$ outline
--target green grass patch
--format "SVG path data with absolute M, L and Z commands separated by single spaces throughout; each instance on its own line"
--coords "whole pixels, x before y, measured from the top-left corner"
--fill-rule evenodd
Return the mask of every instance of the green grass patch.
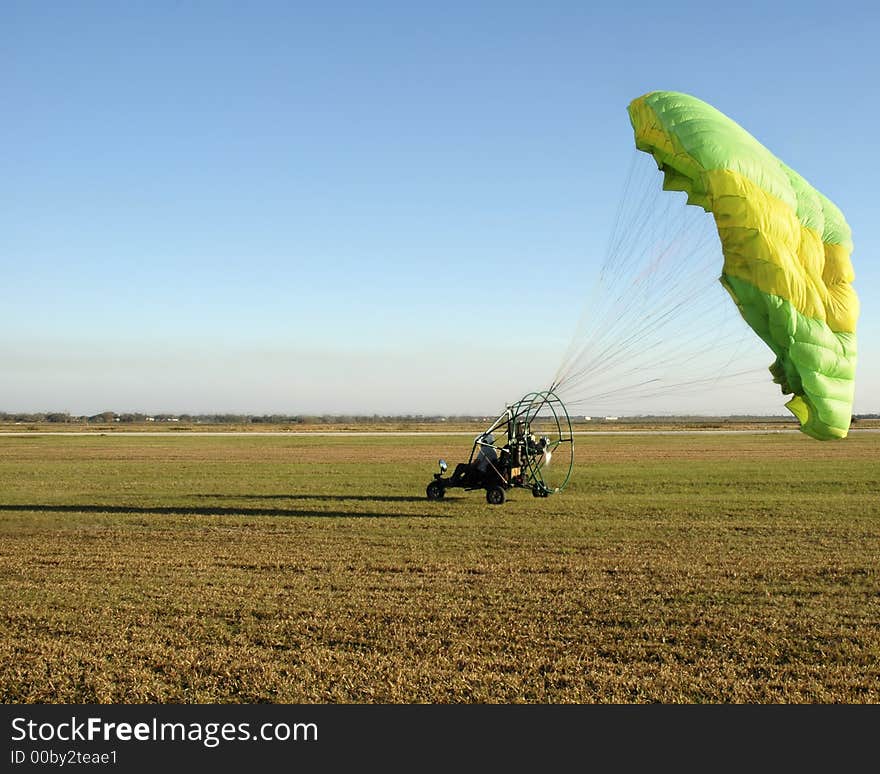
M 854 433 L 841 443 L 821 443 L 799 435 L 669 436 L 578 436 L 576 469 L 567 492 L 543 500 L 515 490 L 503 506 L 488 506 L 481 492 L 451 491 L 441 502 L 428 502 L 423 494 L 441 455 L 453 464 L 469 454 L 469 440 L 460 436 L 360 437 L 51 436 L 0 437 L 0 699 L 12 702 L 557 703 L 725 702 L 880 703 L 880 435 Z

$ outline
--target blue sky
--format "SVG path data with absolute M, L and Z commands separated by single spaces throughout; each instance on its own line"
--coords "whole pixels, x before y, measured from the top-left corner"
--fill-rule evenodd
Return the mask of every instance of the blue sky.
M 428 3 L 164 2 L 4 2 L 0 11 L 0 266 L 3 278 L 0 410 L 303 413 L 494 413 L 526 391 L 547 386 L 571 337 L 606 246 L 633 147 L 626 105 L 654 88 L 690 92 L 730 115 L 841 207 L 854 231 L 856 288 L 862 302 L 856 412 L 880 411 L 880 330 L 875 138 L 880 12 L 870 3 L 740 3 L 729 9 L 696 3 L 468 2 Z M 545 310 L 546 321 L 515 338 L 500 335 L 512 311 Z M 781 395 L 772 386 L 730 410 L 783 413 Z

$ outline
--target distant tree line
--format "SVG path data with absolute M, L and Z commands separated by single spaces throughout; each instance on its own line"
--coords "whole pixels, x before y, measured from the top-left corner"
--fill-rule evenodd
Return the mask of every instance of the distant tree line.
M 373 414 L 369 415 L 303 414 L 292 415 L 282 414 L 257 415 L 247 414 L 172 414 L 120 413 L 106 411 L 93 415 L 73 415 L 67 412 L 48 412 L 26 413 L 0 412 L 0 423 L 40 424 L 45 423 L 83 424 L 175 422 L 194 424 L 256 424 L 279 425 L 418 423 L 469 423 L 477 421 L 490 421 L 496 418 L 483 415 L 395 415 Z M 756 421 L 795 421 L 791 416 L 731 416 L 727 417 L 691 416 L 622 416 L 614 419 L 618 423 L 648 422 L 674 423 L 678 421 Z M 853 415 L 852 421 L 880 419 L 879 413 Z M 602 423 L 606 419 L 597 417 L 591 421 Z M 578 422 L 582 417 L 572 417 L 573 421 Z
M 178 422 L 197 424 L 371 424 L 393 422 L 409 422 L 413 423 L 471 421 L 486 417 L 460 416 L 388 415 L 338 415 L 332 414 L 310 415 L 300 414 L 296 415 L 276 414 L 262 415 L 240 414 L 166 414 L 120 413 L 107 411 L 94 415 L 74 415 L 66 412 L 26 413 L 0 412 L 0 422 L 11 423 L 42 423 L 99 424 L 115 422 L 121 423 Z

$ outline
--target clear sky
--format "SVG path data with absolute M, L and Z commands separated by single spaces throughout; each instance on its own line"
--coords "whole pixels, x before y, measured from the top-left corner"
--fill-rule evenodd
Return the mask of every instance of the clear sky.
M 6 2 L 0 5 L 0 265 L 2 269 L 0 407 L 2 411 L 333 413 L 493 413 L 528 390 L 548 386 L 575 327 L 606 246 L 633 147 L 626 105 L 647 90 L 666 89 L 692 93 L 727 113 L 841 207 L 853 229 L 856 288 L 863 303 L 855 412 L 880 412 L 880 243 L 876 194 L 880 12 L 874 3 L 740 2 L 735 4 L 600 2 L 235 2 Z M 503 335 L 511 315 L 540 310 L 543 323 L 516 338 Z M 773 385 L 757 405 L 739 407 L 764 413 L 785 412 Z

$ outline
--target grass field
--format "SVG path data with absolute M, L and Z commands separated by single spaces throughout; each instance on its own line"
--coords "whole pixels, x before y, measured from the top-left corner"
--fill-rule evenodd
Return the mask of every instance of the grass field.
M 853 433 L 841 443 L 821 443 L 798 434 L 578 436 L 576 472 L 566 493 L 543 500 L 515 491 L 502 507 L 487 506 L 481 492 L 452 491 L 443 502 L 427 502 L 423 493 L 441 455 L 453 463 L 467 455 L 469 441 L 461 436 L 380 437 L 0 436 L 0 571 L 2 578 L 0 697 L 5 702 L 549 703 L 642 702 L 880 703 L 880 433 Z

